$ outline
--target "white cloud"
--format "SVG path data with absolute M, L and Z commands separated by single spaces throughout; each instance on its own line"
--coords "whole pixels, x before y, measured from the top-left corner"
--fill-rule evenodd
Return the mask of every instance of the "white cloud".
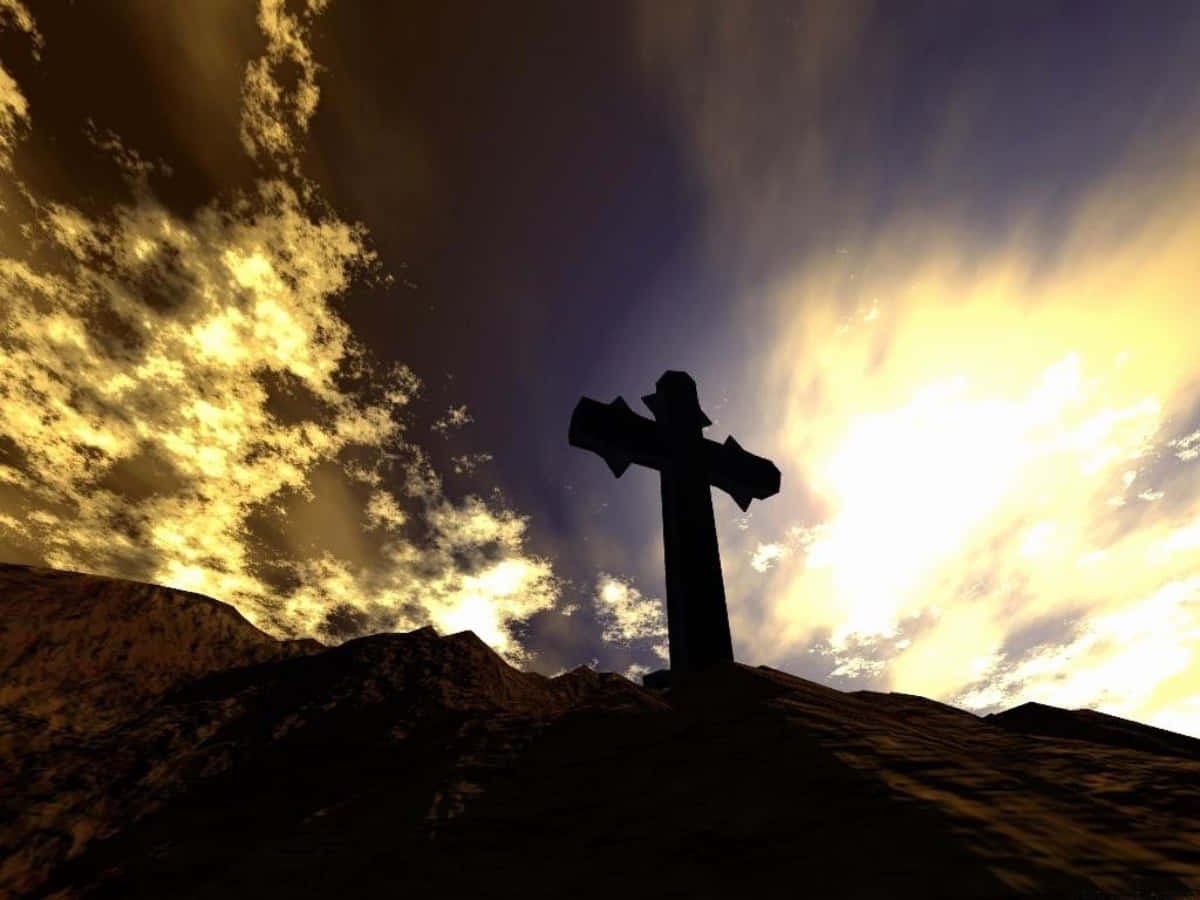
M 1175 449 L 1177 458 L 1183 461 L 1190 461 L 1200 458 L 1200 430 L 1197 430 L 1181 438 L 1170 441 L 1168 445 Z
M 1175 555 L 1200 548 L 1200 517 L 1191 523 L 1172 530 L 1162 538 L 1151 543 L 1147 549 L 1145 556 L 1146 562 L 1153 564 L 1162 564 L 1168 562 Z
M 1029 528 L 1022 539 L 1020 551 L 1024 556 L 1032 557 L 1042 555 L 1049 546 L 1057 529 L 1053 522 L 1040 522 Z
M 773 543 L 767 544 L 759 543 L 753 553 L 751 560 L 751 567 L 762 574 L 770 569 L 776 561 L 790 554 L 790 550 L 779 543 Z
M 1089 618 L 1074 638 L 1061 644 L 1040 647 L 1009 667 L 985 673 L 986 682 L 958 696 L 957 702 L 969 709 L 995 708 L 1031 700 L 1070 709 L 1086 707 L 1154 723 L 1171 721 L 1170 729 L 1194 734 L 1198 729 L 1173 702 L 1181 698 L 1172 694 L 1154 700 L 1155 691 L 1194 664 L 1195 647 L 1200 644 L 1200 576 L 1168 581 L 1149 595 L 1105 614 Z M 1181 692 L 1189 690 L 1187 683 L 1179 683 L 1174 690 Z
M 845 677 L 852 678 L 866 675 L 871 676 L 877 675 L 884 670 L 885 664 L 884 660 L 876 660 L 859 656 L 847 656 L 838 658 L 838 665 L 829 673 L 830 677 Z
M 651 666 L 637 663 L 633 663 L 622 673 L 624 677 L 633 682 L 640 685 L 642 677 L 646 674 L 651 671 Z
M 604 625 L 603 640 L 626 644 L 636 640 L 666 637 L 668 633 L 664 602 L 656 598 L 646 597 L 629 583 L 606 573 L 602 573 L 597 580 L 595 603 L 598 617 Z

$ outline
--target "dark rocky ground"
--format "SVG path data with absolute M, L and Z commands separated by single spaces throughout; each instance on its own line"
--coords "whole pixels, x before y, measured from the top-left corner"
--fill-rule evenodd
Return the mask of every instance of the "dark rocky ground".
M 771 669 L 729 663 L 665 691 L 649 691 L 619 676 L 581 668 L 552 679 L 511 669 L 470 631 L 441 638 L 431 629 L 369 637 L 329 649 L 310 641 L 277 643 L 217 601 L 178 591 L 64 572 L 0 565 L 0 896 L 181 898 L 375 896 L 671 897 L 782 896 L 1200 896 L 1200 741 L 1101 714 L 1028 704 L 987 719 L 913 695 L 841 692 Z

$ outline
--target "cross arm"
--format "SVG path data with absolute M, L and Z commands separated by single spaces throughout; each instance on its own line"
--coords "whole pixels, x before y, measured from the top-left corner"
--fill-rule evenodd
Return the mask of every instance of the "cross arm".
M 704 440 L 708 479 L 710 484 L 728 493 L 744 512 L 753 499 L 764 499 L 777 493 L 780 488 L 780 471 L 771 461 L 745 451 L 733 437 L 729 436 L 723 444 L 708 439 Z
M 633 411 L 620 396 L 607 405 L 584 396 L 577 404 L 571 418 L 568 437 L 571 445 L 595 452 L 602 457 L 616 476 L 620 477 L 631 462 L 662 470 L 667 457 L 657 433 L 655 423 Z

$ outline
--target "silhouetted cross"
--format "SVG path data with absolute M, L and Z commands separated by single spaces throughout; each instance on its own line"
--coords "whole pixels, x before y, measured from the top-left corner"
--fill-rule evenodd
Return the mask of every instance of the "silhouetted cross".
M 598 453 L 619 478 L 631 463 L 653 467 L 661 473 L 670 665 L 671 675 L 686 674 L 733 657 L 710 487 L 722 488 L 745 511 L 753 498 L 764 499 L 778 492 L 781 473 L 771 461 L 746 452 L 730 435 L 722 445 L 703 436 L 701 431 L 712 423 L 699 407 L 695 381 L 684 371 L 667 371 L 656 383 L 656 392 L 641 398 L 656 418 L 652 421 L 634 412 L 620 396 L 607 405 L 585 397 L 578 402 L 570 421 L 569 444 Z M 661 685 L 670 681 L 663 672 L 644 678 L 646 685 Z

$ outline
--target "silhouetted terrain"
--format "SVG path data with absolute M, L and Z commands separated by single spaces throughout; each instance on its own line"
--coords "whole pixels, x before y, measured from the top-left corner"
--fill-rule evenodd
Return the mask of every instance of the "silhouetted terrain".
M 1200 891 L 1200 741 L 1101 714 L 1028 704 L 986 719 L 914 695 L 842 692 L 771 669 L 726 663 L 661 693 L 582 667 L 553 679 L 511 669 L 470 631 L 441 638 L 430 628 L 358 639 L 332 649 L 310 641 L 276 643 L 224 604 L 189 593 L 76 574 L 2 565 L 0 594 L 0 895 L 142 897 L 500 896 L 999 896 L 1022 892 L 1061 896 L 1186 896 Z

